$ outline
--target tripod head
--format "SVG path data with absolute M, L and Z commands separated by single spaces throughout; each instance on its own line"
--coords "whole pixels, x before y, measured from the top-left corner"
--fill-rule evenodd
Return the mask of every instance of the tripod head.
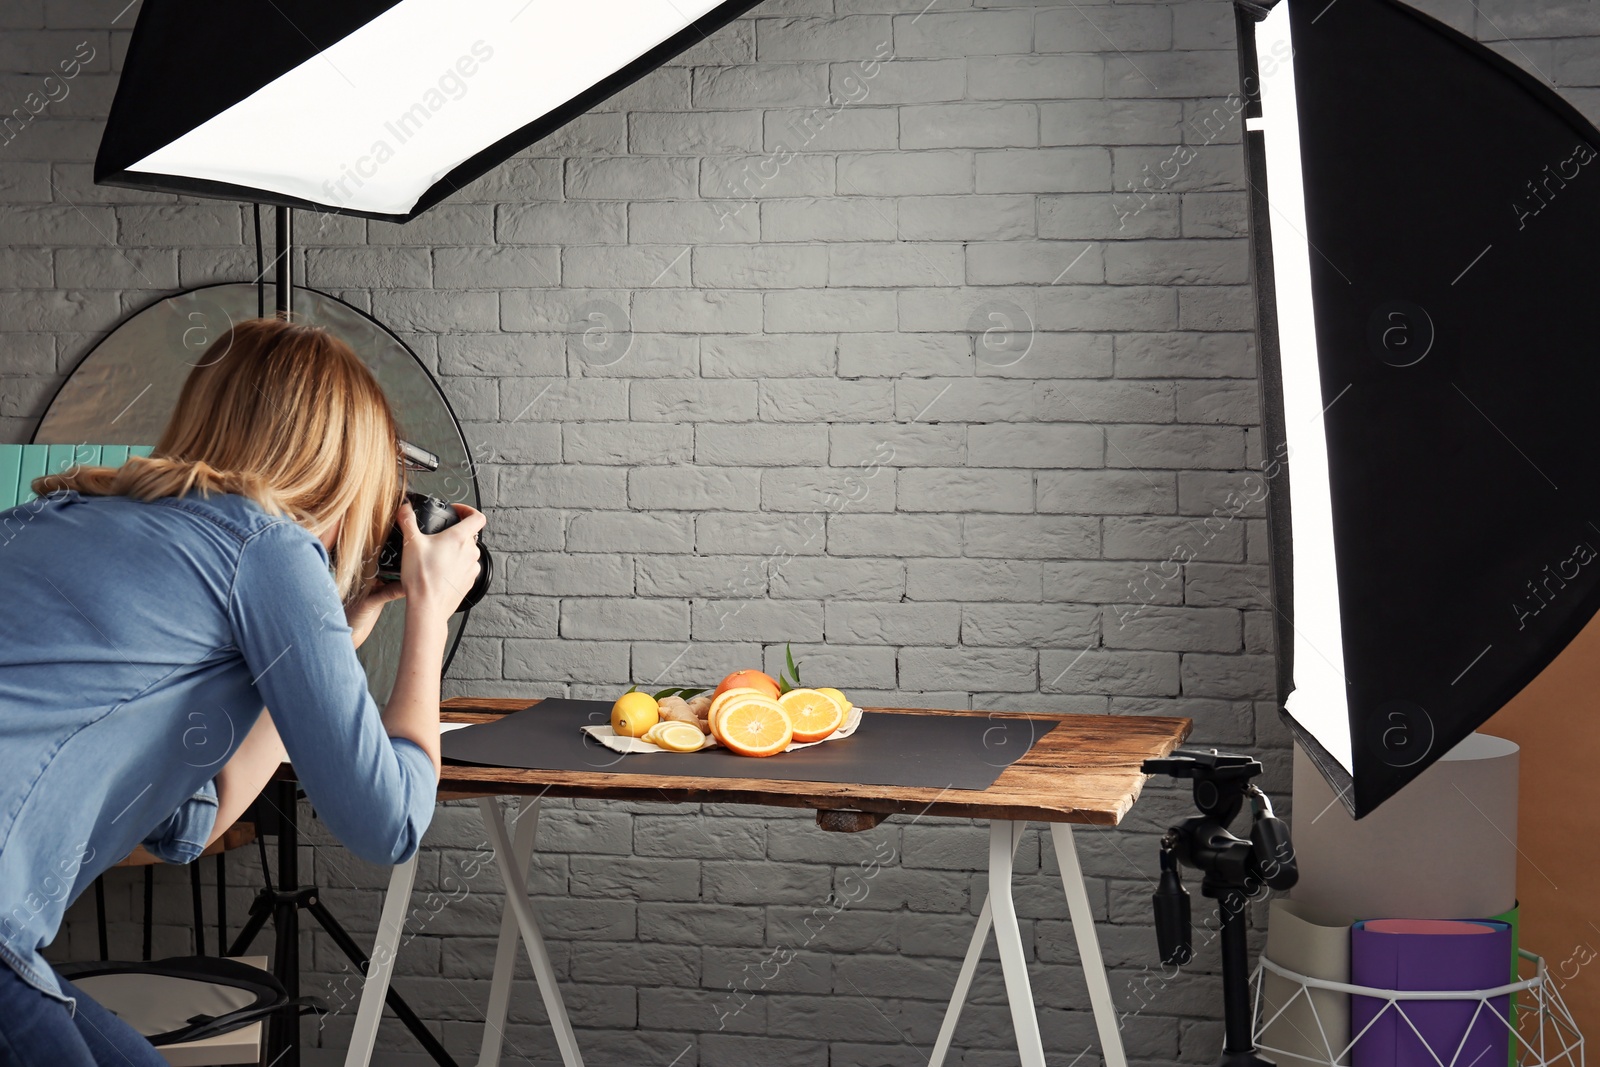
M 1142 772 L 1192 780 L 1194 801 L 1199 813 L 1168 829 L 1161 842 L 1160 879 L 1153 900 L 1159 953 L 1164 964 L 1184 966 L 1193 958 L 1190 898 L 1182 883 L 1181 868 L 1186 865 L 1203 872 L 1202 895 L 1219 900 L 1227 1038 L 1222 1063 L 1239 1067 L 1269 1063 L 1255 1056 L 1250 1031 L 1247 966 L 1243 925 L 1245 902 L 1262 887 L 1284 890 L 1296 884 L 1298 873 L 1288 826 L 1274 815 L 1269 797 L 1251 781 L 1264 770 L 1255 758 L 1209 750 L 1178 749 L 1171 756 L 1143 761 Z M 1253 819 L 1249 838 L 1236 836 L 1228 829 L 1248 799 Z

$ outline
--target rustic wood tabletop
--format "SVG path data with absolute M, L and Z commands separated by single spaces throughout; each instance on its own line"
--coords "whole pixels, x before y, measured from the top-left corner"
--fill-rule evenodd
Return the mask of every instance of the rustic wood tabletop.
M 608 769 L 582 772 L 445 764 L 440 784 L 441 798 L 492 795 L 528 795 L 673 803 L 725 803 L 812 808 L 821 816 L 857 812 L 879 817 L 901 813 L 1116 826 L 1138 798 L 1145 778 L 1139 768 L 1144 759 L 1168 755 L 1188 737 L 1192 724 L 1189 719 L 1169 717 L 1061 715 L 1055 728 L 1038 739 L 1024 757 L 1006 768 L 986 791 L 772 780 L 760 777 L 760 761 L 752 760 L 751 778 L 666 776 L 629 773 L 625 757 Z M 524 698 L 455 697 L 444 702 L 441 717 L 444 722 L 480 723 L 538 704 Z M 863 708 L 865 714 L 930 714 L 1004 718 L 1040 718 L 1039 713 L 883 708 Z

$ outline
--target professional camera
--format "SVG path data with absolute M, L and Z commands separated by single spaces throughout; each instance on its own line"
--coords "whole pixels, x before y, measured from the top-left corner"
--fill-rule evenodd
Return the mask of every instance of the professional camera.
M 416 492 L 407 492 L 406 497 L 413 509 L 420 532 L 429 535 L 438 533 L 460 522 L 460 516 L 450 504 L 440 499 Z M 397 523 L 390 531 L 380 551 L 378 559 L 378 577 L 388 582 L 400 579 L 402 553 L 404 542 L 403 532 Z M 456 611 L 465 611 L 476 605 L 486 593 L 492 576 L 492 557 L 479 536 L 480 569 L 476 579 Z

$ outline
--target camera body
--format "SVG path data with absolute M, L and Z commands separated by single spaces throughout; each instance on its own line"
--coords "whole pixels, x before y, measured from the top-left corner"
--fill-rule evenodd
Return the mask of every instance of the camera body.
M 429 535 L 438 533 L 460 522 L 460 517 L 450 504 L 440 499 L 416 492 L 407 492 L 406 497 L 413 509 L 420 532 Z M 404 540 L 403 533 L 398 524 L 392 527 L 378 555 L 378 577 L 387 581 L 397 581 L 400 577 Z M 476 605 L 486 594 L 493 571 L 491 555 L 479 537 L 480 569 L 476 579 L 456 611 L 465 611 Z

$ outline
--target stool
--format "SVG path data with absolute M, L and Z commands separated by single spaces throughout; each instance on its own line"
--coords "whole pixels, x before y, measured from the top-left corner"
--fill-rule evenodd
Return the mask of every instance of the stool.
M 217 868 L 216 896 L 218 953 L 226 952 L 227 938 L 226 894 L 226 852 L 249 844 L 257 840 L 255 825 L 249 822 L 236 822 L 202 852 L 201 857 L 215 856 Z M 154 868 L 162 862 L 141 845 L 113 867 L 144 867 L 144 906 L 142 960 L 149 961 L 152 957 Z M 199 862 L 199 858 L 189 865 L 193 908 L 195 955 L 207 955 Z M 102 961 L 109 959 L 103 876 L 94 882 L 99 950 Z

